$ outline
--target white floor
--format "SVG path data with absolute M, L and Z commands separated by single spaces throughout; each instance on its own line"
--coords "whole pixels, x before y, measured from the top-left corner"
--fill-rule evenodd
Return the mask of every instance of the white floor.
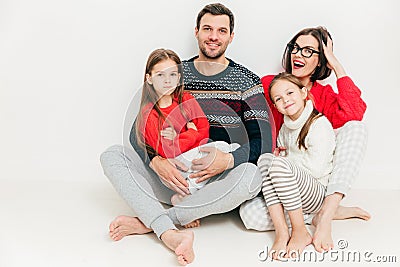
M 108 237 L 108 224 L 118 214 L 130 214 L 130 210 L 118 196 L 105 177 L 95 182 L 66 182 L 43 180 L 29 182 L 23 181 L 0 181 L 0 208 L 1 212 L 0 229 L 0 267 L 23 266 L 69 266 L 96 266 L 177 266 L 174 255 L 152 234 L 140 236 L 129 236 L 118 242 L 112 242 Z M 350 196 L 342 202 L 348 205 L 358 205 L 368 210 L 372 215 L 372 219 L 366 222 L 359 220 L 335 221 L 333 225 L 333 237 L 336 243 L 340 241 L 333 254 L 327 255 L 320 265 L 354 264 L 372 266 L 400 266 L 399 225 L 399 214 L 397 206 L 400 200 L 400 191 L 370 191 L 352 190 Z M 274 232 L 259 232 L 245 230 L 236 211 L 227 214 L 211 216 L 203 219 L 201 227 L 194 229 L 196 259 L 192 266 L 284 266 L 280 263 L 260 260 L 258 253 L 273 242 Z M 377 256 L 394 256 L 381 259 L 392 263 L 377 263 Z M 300 266 L 311 266 L 310 260 L 305 263 L 291 263 Z M 361 255 L 360 263 L 353 262 L 358 259 L 357 255 Z M 347 248 L 339 249 L 342 244 L 347 244 Z M 351 255 L 349 263 L 346 255 Z M 310 231 L 314 230 L 310 225 Z

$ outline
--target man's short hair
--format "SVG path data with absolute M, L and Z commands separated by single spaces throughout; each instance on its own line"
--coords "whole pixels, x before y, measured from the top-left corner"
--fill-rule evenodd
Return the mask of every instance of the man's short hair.
M 199 13 L 197 17 L 196 26 L 198 30 L 200 27 L 200 21 L 203 16 L 208 13 L 212 14 L 213 15 L 226 15 L 229 17 L 230 23 L 230 33 L 231 35 L 234 29 L 234 16 L 232 12 L 225 6 L 220 3 L 212 3 L 214 4 L 209 4 L 204 7 Z

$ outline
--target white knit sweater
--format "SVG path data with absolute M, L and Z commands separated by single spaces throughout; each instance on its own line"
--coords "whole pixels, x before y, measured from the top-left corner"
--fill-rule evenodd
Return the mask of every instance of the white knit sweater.
M 329 177 L 333 168 L 333 156 L 336 143 L 335 140 L 335 134 L 332 125 L 325 116 L 321 116 L 313 122 L 305 139 L 305 144 L 308 150 L 298 148 L 298 144 L 297 139 L 301 130 L 301 129 L 307 120 L 313 109 L 313 104 L 309 99 L 303 112 L 297 120 L 293 121 L 288 116 L 284 116 L 284 123 L 280 130 L 278 138 L 278 145 L 286 148 L 287 157 L 300 167 L 306 170 L 315 178 L 325 186 L 327 186 Z

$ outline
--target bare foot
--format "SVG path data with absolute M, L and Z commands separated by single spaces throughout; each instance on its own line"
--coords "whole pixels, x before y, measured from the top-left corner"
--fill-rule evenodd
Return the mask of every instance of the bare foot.
M 136 217 L 121 215 L 114 219 L 111 223 L 109 227 L 109 236 L 110 236 L 112 240 L 117 241 L 121 240 L 124 237 L 128 235 L 139 234 L 143 234 L 148 233 L 153 231 L 152 229 L 148 228 Z
M 289 233 L 285 233 L 281 234 L 276 234 L 276 236 L 270 252 L 268 256 L 275 260 L 279 260 L 285 257 L 286 255 L 287 245 L 290 238 Z
M 167 247 L 174 251 L 177 256 L 178 262 L 182 265 L 186 265 L 193 262 L 195 256 L 194 254 L 193 247 L 194 235 L 192 231 L 186 231 L 174 230 L 170 229 L 172 230 L 168 230 L 161 235 L 161 239 Z
M 200 225 L 200 220 L 198 219 L 195 220 L 185 225 L 182 226 L 185 228 L 192 228 L 199 227 Z
M 371 215 L 366 211 L 358 207 L 349 207 L 339 206 L 337 209 L 333 219 L 336 220 L 343 220 L 353 218 L 358 218 L 364 220 L 369 220 L 371 217 Z
M 331 234 L 331 223 L 332 219 L 328 218 L 331 216 L 318 213 L 313 217 L 312 223 L 316 228 L 313 238 L 313 242 L 315 249 L 319 252 L 327 251 L 334 248 L 333 240 Z M 343 220 L 353 218 L 357 218 L 365 220 L 370 220 L 371 216 L 368 212 L 358 207 L 348 207 L 338 206 L 335 213 L 333 217 L 334 220 Z
M 312 223 L 316 228 L 313 238 L 312 242 L 316 250 L 319 252 L 327 251 L 333 249 L 334 246 L 331 234 L 331 219 L 320 215 L 318 212 L 314 217 L 312 221 Z
M 174 194 L 171 198 L 171 202 L 173 206 L 175 206 L 179 204 L 184 198 L 185 197 L 179 194 Z M 187 224 L 183 225 L 184 228 L 192 228 L 199 227 L 200 225 L 200 220 L 198 219 L 195 220 Z
M 307 246 L 312 243 L 312 238 L 310 234 L 305 227 L 304 228 L 297 230 L 292 230 L 292 232 L 291 237 L 287 246 L 287 252 L 286 257 L 288 258 L 295 257 L 299 257 L 305 248 Z

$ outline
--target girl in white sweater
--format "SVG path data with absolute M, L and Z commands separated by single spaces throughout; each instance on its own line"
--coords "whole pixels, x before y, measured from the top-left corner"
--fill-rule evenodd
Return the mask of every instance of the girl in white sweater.
M 281 73 L 272 80 L 269 89 L 270 98 L 276 107 L 284 116 L 284 123 L 278 135 L 278 147 L 273 154 L 268 153 L 261 155 L 257 163 L 263 176 L 262 191 L 276 231 L 276 238 L 269 254 L 274 259 L 293 257 L 298 257 L 307 245 L 312 244 L 312 238 L 305 226 L 302 213 L 316 213 L 320 208 L 324 198 L 328 179 L 332 171 L 332 164 L 335 145 L 335 134 L 330 122 L 314 108 L 312 100 L 308 96 L 307 90 L 295 76 L 287 73 Z M 284 211 L 288 214 L 292 230 L 290 235 Z

